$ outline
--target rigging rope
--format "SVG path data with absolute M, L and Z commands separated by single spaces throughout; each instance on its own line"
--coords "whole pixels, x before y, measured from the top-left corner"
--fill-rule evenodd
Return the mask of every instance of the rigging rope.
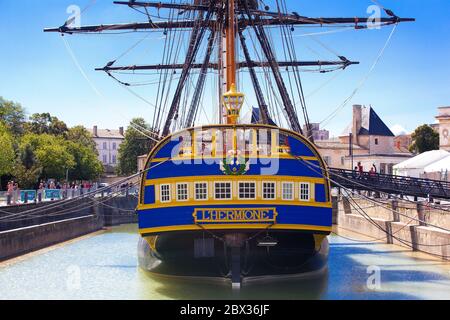
M 84 70 L 81 66 L 78 60 L 70 46 L 64 36 L 62 36 L 63 41 L 67 50 L 75 65 L 78 69 L 79 71 L 88 83 L 92 89 L 96 94 L 99 97 L 103 100 L 106 101 L 106 97 L 100 92 L 87 75 Z M 135 129 L 143 135 L 150 139 L 155 140 L 154 138 L 143 132 L 142 131 L 137 125 L 131 122 L 130 121 L 130 126 L 134 127 Z M 133 93 L 133 92 L 128 89 L 130 88 L 127 88 L 129 91 Z
M 345 99 L 343 103 L 339 106 L 329 115 L 320 122 L 321 125 L 326 126 L 332 119 L 336 117 L 339 112 L 348 104 L 364 85 L 381 59 L 393 36 L 397 28 L 398 24 L 394 24 L 394 26 L 389 35 L 384 45 L 373 63 L 367 73 L 360 81 L 357 87 L 353 91 L 350 96 Z

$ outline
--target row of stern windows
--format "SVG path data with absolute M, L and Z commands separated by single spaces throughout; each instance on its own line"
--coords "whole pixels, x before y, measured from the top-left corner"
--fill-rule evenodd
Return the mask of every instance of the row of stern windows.
M 247 181 L 243 182 L 222 182 L 209 183 L 205 182 L 163 184 L 159 185 L 156 192 L 159 192 L 159 202 L 164 203 L 189 201 L 192 200 L 198 201 L 219 200 L 221 201 L 226 200 L 274 200 L 293 201 L 295 200 L 307 202 L 313 201 L 314 183 L 308 182 L 301 182 L 297 183 L 293 182 L 251 182 Z

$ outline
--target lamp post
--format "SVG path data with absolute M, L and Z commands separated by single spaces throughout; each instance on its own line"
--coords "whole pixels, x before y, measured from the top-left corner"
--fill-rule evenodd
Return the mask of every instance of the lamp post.
M 354 170 L 354 166 L 353 149 L 353 134 L 351 133 L 349 133 L 349 155 L 351 158 L 351 168 L 349 168 L 353 171 Z

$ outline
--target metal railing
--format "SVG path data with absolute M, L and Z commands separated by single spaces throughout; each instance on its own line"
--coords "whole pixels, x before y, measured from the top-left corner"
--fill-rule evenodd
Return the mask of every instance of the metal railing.
M 380 192 L 405 196 L 428 198 L 450 199 L 450 182 L 393 175 L 367 172 L 360 173 L 356 171 L 342 169 L 330 168 L 329 170 L 331 179 L 338 184 L 350 189 L 359 190 Z
M 8 197 L 8 192 L 4 191 L 0 191 L 0 207 L 29 204 L 33 203 L 50 202 L 76 198 L 101 189 L 97 187 L 93 187 L 91 188 L 69 189 L 54 189 L 32 190 L 20 190 L 19 192 L 15 191 L 10 195 Z M 98 193 L 95 197 L 101 197 L 106 196 L 114 192 L 123 192 L 123 194 L 138 194 L 138 187 L 134 186 L 130 188 L 118 187 L 112 187 Z

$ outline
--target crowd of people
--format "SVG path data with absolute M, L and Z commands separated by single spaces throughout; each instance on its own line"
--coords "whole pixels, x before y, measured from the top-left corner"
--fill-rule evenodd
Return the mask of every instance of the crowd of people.
M 36 196 L 33 200 L 40 203 L 46 198 L 46 190 L 54 191 L 56 192 L 49 192 L 50 201 L 57 199 L 66 199 L 89 191 L 97 187 L 97 183 L 86 182 L 80 183 L 74 182 L 70 183 L 62 182 L 56 182 L 52 180 L 46 182 L 41 180 L 37 187 Z M 24 199 L 22 199 L 22 191 L 19 187 L 18 183 L 14 181 L 10 181 L 7 183 L 6 194 L 6 205 L 16 205 L 22 202 L 28 203 L 28 196 L 27 191 L 31 190 L 25 190 Z
M 19 200 L 20 194 L 19 184 L 13 181 L 9 181 L 7 184 L 6 194 L 7 196 L 7 205 L 16 204 L 17 204 Z

